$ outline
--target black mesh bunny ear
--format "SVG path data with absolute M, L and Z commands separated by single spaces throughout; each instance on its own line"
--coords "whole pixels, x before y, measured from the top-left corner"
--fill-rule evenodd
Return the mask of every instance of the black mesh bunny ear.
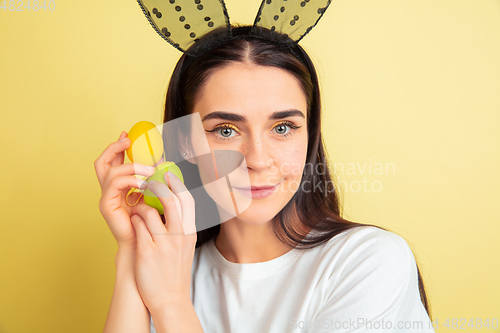
M 263 0 L 254 23 L 254 34 L 259 35 L 260 26 L 280 33 L 286 38 L 287 37 L 298 43 L 314 26 L 315 26 L 330 4 L 331 0 Z
M 184 52 L 202 36 L 214 29 L 225 25 L 230 34 L 231 28 L 227 11 L 223 0 L 137 0 L 141 8 L 149 21 L 158 34 L 172 45 L 181 51 Z

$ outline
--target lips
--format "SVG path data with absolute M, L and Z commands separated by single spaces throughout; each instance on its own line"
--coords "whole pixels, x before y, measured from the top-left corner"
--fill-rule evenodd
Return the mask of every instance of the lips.
M 273 185 L 256 186 L 246 187 L 239 187 L 233 186 L 239 189 L 248 190 L 258 190 L 269 189 L 273 188 L 279 184 L 280 183 Z
M 277 183 L 279 184 L 273 185 L 256 186 L 246 187 L 234 187 L 236 190 L 253 199 L 262 199 L 267 197 L 273 194 L 277 190 L 278 186 L 281 183 Z

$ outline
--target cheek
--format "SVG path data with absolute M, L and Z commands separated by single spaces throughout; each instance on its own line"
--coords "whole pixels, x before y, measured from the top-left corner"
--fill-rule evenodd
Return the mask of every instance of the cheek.
M 285 179 L 290 180 L 296 180 L 300 179 L 303 171 L 306 159 L 307 151 L 307 146 L 298 145 L 290 146 L 290 149 L 283 150 L 276 156 L 277 166 L 279 168 L 279 172 Z

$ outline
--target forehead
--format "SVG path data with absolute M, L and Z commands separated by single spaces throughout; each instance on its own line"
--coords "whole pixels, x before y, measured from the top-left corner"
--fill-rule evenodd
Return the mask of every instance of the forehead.
M 297 78 L 287 71 L 280 68 L 238 62 L 232 63 L 214 71 L 210 74 L 198 95 L 193 112 L 200 112 L 201 117 L 207 113 L 215 111 L 231 111 L 242 114 L 246 114 L 250 120 L 252 115 L 257 118 L 266 114 L 284 110 L 295 109 L 302 111 L 305 115 L 307 111 L 307 100 L 300 83 Z

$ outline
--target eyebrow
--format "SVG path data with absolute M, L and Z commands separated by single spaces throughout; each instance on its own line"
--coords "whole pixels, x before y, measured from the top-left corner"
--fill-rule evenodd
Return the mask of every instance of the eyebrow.
M 247 123 L 247 119 L 243 116 L 233 113 L 221 111 L 215 111 L 204 116 L 202 120 L 203 121 L 211 119 L 221 119 L 231 121 Z M 293 110 L 278 111 L 274 112 L 270 115 L 269 120 L 281 119 L 294 116 L 299 116 L 305 119 L 305 115 L 299 110 L 291 109 Z

